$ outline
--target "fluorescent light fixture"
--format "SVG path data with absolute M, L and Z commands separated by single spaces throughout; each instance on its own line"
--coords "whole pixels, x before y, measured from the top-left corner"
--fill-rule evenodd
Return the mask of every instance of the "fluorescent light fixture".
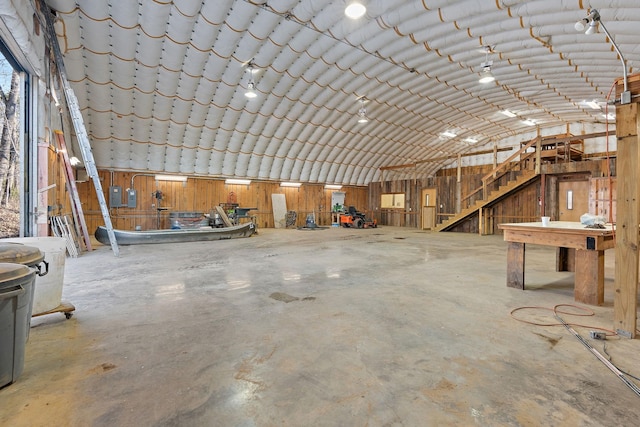
M 478 140 L 474 138 L 469 137 L 464 140 L 464 141 L 471 144 L 474 144 L 478 142 Z
M 366 12 L 366 8 L 363 4 L 358 1 L 352 1 L 347 6 L 344 11 L 345 15 L 351 19 L 358 19 L 362 17 Z
M 368 119 L 365 117 L 361 117 L 358 119 L 358 123 L 364 124 L 368 123 Z
M 534 121 L 527 119 L 523 120 L 522 119 L 522 123 L 529 126 L 534 126 L 537 124 Z
M 601 108 L 599 104 L 595 101 L 584 101 L 584 104 L 595 110 L 600 110 Z
M 296 187 L 296 188 L 301 186 L 302 184 L 303 183 L 295 182 L 281 182 L 280 186 L 283 187 Z
M 334 184 L 325 184 L 324 188 L 327 189 L 336 190 L 340 190 L 342 187 L 342 185 Z
M 512 118 L 516 117 L 517 115 L 514 113 L 508 110 L 502 110 L 501 113 L 506 116 Z
M 245 185 L 249 185 L 251 182 L 251 180 L 243 179 L 225 179 L 225 184 Z
M 74 156 L 70 158 L 70 163 L 72 166 L 76 166 L 82 163 L 81 162 L 77 157 L 76 157 Z
M 156 174 L 155 176 L 155 180 L 158 181 L 169 181 L 182 182 L 186 182 L 187 180 L 187 176 L 175 175 L 166 175 Z
M 441 137 L 442 136 L 450 138 L 453 138 L 457 136 L 458 135 L 454 133 L 449 131 L 444 131 L 446 132 L 441 133 Z

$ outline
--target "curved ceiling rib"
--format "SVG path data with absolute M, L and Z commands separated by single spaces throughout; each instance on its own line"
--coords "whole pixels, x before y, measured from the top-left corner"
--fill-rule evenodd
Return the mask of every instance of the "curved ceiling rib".
M 536 130 L 521 120 L 533 120 L 543 135 L 571 126 L 604 126 L 603 111 L 587 107 L 585 99 L 603 104 L 613 82 L 621 75 L 620 61 L 603 34 L 586 35 L 575 31 L 573 24 L 595 6 L 625 55 L 631 73 L 640 59 L 640 5 L 634 0 L 532 0 L 368 0 L 366 17 L 353 21 L 343 15 L 343 0 L 143 0 L 46 0 L 57 13 L 56 28 L 70 79 L 77 94 L 98 167 L 106 169 L 181 173 L 190 175 L 364 185 L 381 177 L 379 168 L 416 163 L 415 168 L 393 170 L 397 178 L 433 173 L 452 163 L 458 154 L 514 145 L 514 139 L 527 140 Z M 491 70 L 497 81 L 486 86 L 477 82 L 486 55 L 493 63 Z M 251 100 L 243 96 L 251 79 L 259 96 Z M 359 109 L 364 105 L 368 123 L 357 123 Z M 517 114 L 514 118 L 499 113 L 504 109 Z M 250 74 L 246 67 L 250 62 L 258 73 Z M 444 131 L 455 133 L 455 137 L 442 136 Z

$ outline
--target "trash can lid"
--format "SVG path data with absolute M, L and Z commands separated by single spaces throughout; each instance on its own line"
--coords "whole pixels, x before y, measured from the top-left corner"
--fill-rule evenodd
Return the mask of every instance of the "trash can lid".
M 37 247 L 23 245 L 18 243 L 0 243 L 0 263 L 15 263 L 30 266 L 35 266 L 44 260 L 44 255 Z
M 11 263 L 6 263 L 2 262 L 0 265 L 0 287 L 8 283 L 6 282 L 11 282 L 29 275 L 35 275 L 35 270 L 30 269 L 28 266 L 19 264 Z

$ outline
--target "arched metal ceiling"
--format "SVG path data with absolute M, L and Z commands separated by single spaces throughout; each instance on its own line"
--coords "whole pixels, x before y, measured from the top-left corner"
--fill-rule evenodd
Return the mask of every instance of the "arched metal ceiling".
M 56 26 L 69 77 L 78 96 L 98 167 L 110 169 L 361 185 L 380 179 L 380 167 L 421 162 L 421 173 L 432 173 L 444 163 L 423 161 L 484 149 L 532 129 L 521 120 L 533 120 L 542 130 L 568 124 L 604 122 L 603 112 L 586 106 L 584 100 L 604 102 L 614 80 L 622 75 L 621 62 L 603 33 L 587 35 L 574 29 L 574 23 L 595 7 L 624 54 L 631 74 L 640 60 L 640 3 L 636 0 L 369 0 L 365 17 L 353 21 L 344 16 L 345 0 L 46 0 L 57 13 Z M 485 85 L 478 83 L 486 45 L 495 48 L 489 56 L 496 81 Z M 251 77 L 246 64 L 255 64 L 257 97 L 249 100 L 244 95 Z M 366 97 L 367 124 L 358 124 L 359 97 Z M 501 110 L 513 111 L 518 117 L 506 117 Z M 452 138 L 441 136 L 445 130 L 457 134 Z M 464 142 L 471 137 L 478 143 Z

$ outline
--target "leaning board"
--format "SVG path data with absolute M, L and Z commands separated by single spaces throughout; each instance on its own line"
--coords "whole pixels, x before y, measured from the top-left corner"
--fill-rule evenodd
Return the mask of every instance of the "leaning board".
M 286 220 L 287 214 L 286 199 L 284 194 L 272 194 L 272 204 L 274 219 L 274 228 L 286 228 Z

